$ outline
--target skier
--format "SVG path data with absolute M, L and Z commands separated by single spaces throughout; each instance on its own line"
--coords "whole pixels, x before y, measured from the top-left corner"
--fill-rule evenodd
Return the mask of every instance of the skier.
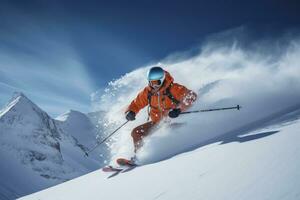
M 168 116 L 171 118 L 175 118 L 179 116 L 180 113 L 190 107 L 197 97 L 196 93 L 188 89 L 184 86 L 174 82 L 173 77 L 166 71 L 160 67 L 156 66 L 150 69 L 147 74 L 148 84 L 137 96 L 130 104 L 126 110 L 126 120 L 133 121 L 139 111 L 148 105 L 148 119 L 151 118 L 151 121 L 145 123 L 137 127 L 132 130 L 131 135 L 133 139 L 134 147 L 134 152 L 136 153 L 142 145 L 142 141 L 144 137 L 148 136 L 157 126 L 162 119 Z M 124 165 L 134 163 L 135 155 L 131 160 L 121 159 L 116 160 L 119 164 Z

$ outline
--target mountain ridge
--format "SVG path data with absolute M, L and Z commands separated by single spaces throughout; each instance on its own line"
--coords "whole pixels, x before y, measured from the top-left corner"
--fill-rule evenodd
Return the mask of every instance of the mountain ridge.
M 16 176 L 8 182 L 4 180 L 0 181 L 0 190 L 5 190 L 6 197 L 15 198 L 15 195 L 22 196 L 71 179 L 99 168 L 102 164 L 102 159 L 95 155 L 88 158 L 84 157 L 86 150 L 96 142 L 96 129 L 87 115 L 78 111 L 70 111 L 69 120 L 63 121 L 56 120 L 51 117 L 22 93 L 15 93 L 12 97 L 0 112 L 0 145 L 1 151 L 0 158 L 3 163 L 11 163 L 11 159 L 15 159 L 10 171 L 6 168 L 0 173 L 1 177 L 5 177 L 9 174 L 24 174 L 19 177 Z M 36 184 L 23 188 L 15 188 L 12 193 L 4 188 L 10 188 L 15 184 L 23 182 L 21 177 L 27 177 L 32 179 Z M 77 120 L 73 121 L 74 114 L 82 117 L 83 121 Z

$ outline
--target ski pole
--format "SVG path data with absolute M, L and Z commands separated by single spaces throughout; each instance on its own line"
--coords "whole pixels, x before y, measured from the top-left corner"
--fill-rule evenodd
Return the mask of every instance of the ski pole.
M 240 107 L 242 106 L 238 105 L 234 107 L 227 107 L 221 108 L 207 109 L 201 110 L 189 111 L 179 113 L 181 114 L 188 114 L 193 113 L 204 112 L 217 111 L 224 110 L 235 109 L 239 110 L 242 108 Z
M 93 151 L 99 146 L 103 143 L 108 139 L 115 133 L 120 129 L 126 124 L 130 121 L 128 120 L 121 125 L 115 130 L 105 138 L 99 143 L 95 145 L 92 149 L 87 152 L 85 152 L 85 154 L 88 158 L 89 154 L 90 153 Z

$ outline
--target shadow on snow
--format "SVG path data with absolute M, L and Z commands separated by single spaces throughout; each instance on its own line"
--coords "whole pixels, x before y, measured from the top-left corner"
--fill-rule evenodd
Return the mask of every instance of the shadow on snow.
M 256 134 L 246 135 L 246 134 L 254 131 L 260 129 L 268 127 L 274 125 L 278 125 L 282 126 L 293 123 L 300 118 L 300 104 L 292 106 L 284 110 L 270 115 L 264 118 L 260 119 L 241 127 L 239 127 L 233 130 L 220 135 L 214 138 L 210 139 L 188 148 L 182 151 L 168 156 L 152 163 L 159 162 L 168 159 L 185 152 L 192 151 L 196 149 L 204 147 L 211 144 L 218 143 L 221 145 L 227 144 L 233 142 L 237 142 L 242 143 L 260 139 L 263 138 L 268 137 L 275 134 L 279 132 L 279 130 L 269 131 L 257 133 Z M 146 164 L 151 164 L 150 162 Z

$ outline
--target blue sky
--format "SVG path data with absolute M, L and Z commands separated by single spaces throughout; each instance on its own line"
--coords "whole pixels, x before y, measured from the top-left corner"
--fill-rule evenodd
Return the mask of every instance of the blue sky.
M 5 104 L 14 91 L 22 91 L 41 107 L 53 116 L 60 114 L 69 109 L 79 110 L 83 112 L 90 112 L 90 93 L 105 87 L 109 81 L 116 79 L 125 73 L 147 64 L 155 63 L 176 52 L 183 52 L 198 47 L 208 37 L 212 34 L 243 26 L 249 27 L 254 38 L 271 38 L 293 29 L 298 29 L 300 24 L 300 5 L 296 0 L 268 1 L 218 1 L 214 0 L 206 1 L 158 1 L 154 0 L 124 1 L 70 1 L 64 0 L 58 1 L 34 0 L 20 1 L 13 0 L 0 2 L 0 107 Z

